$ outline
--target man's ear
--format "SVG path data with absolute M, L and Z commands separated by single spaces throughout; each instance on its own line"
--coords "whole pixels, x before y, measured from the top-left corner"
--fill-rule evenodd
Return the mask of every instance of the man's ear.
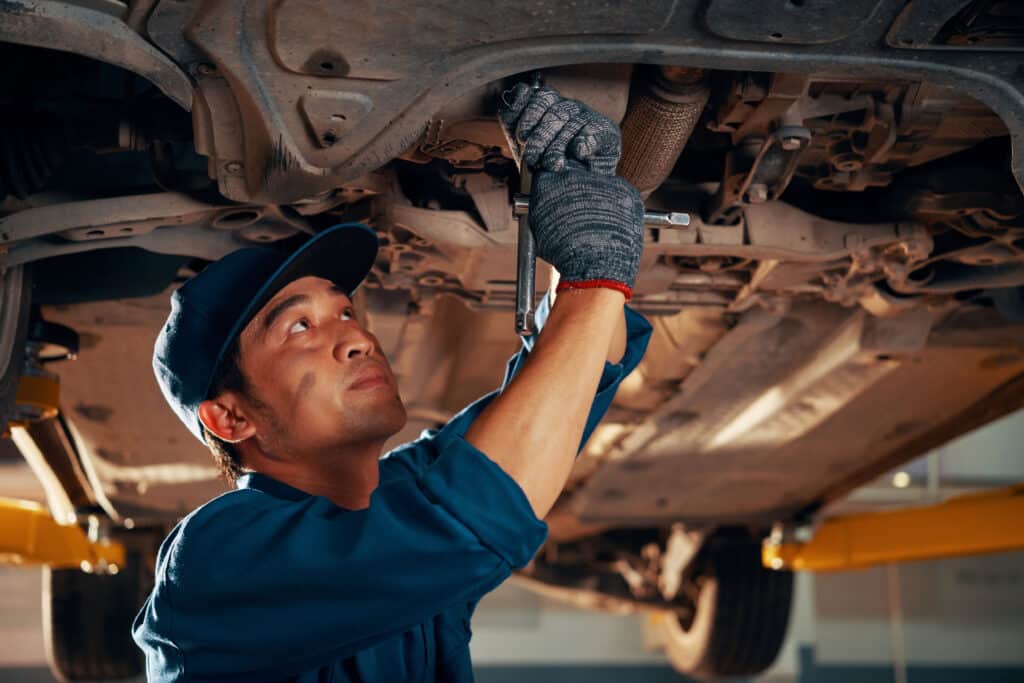
M 237 443 L 253 436 L 256 430 L 254 425 L 247 418 L 233 393 L 227 392 L 213 399 L 206 400 L 200 403 L 198 407 L 199 419 L 208 431 L 222 440 L 231 443 Z

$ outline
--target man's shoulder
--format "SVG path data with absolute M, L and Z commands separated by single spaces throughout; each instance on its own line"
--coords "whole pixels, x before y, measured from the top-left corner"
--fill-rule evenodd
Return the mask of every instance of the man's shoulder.
M 383 455 L 380 460 L 381 484 L 408 476 L 421 476 L 448 445 L 453 437 L 463 435 L 471 423 L 494 398 L 498 392 L 494 391 L 469 404 L 443 424 L 422 431 L 417 439 L 400 445 Z
M 239 533 L 254 522 L 254 518 L 272 509 L 275 504 L 274 499 L 258 491 L 246 489 L 236 489 L 222 494 L 208 501 L 183 517 L 164 540 L 158 554 L 158 565 L 162 570 L 161 574 L 169 581 L 180 580 L 187 559 L 200 556 L 207 562 L 215 555 L 218 547 L 232 540 L 237 543 Z
M 436 456 L 435 441 L 438 429 L 426 429 L 414 440 L 397 446 L 386 453 L 379 459 L 380 475 L 380 483 L 385 484 L 396 479 L 419 476 Z
M 249 510 L 254 511 L 273 507 L 276 499 L 257 490 L 244 488 L 240 488 L 225 492 L 203 504 L 181 519 L 179 526 L 190 531 L 227 522 L 234 518 L 237 513 Z

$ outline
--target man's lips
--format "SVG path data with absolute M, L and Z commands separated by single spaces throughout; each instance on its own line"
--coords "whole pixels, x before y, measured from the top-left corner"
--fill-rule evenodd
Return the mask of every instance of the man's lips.
M 349 384 L 348 389 L 353 390 L 367 389 L 379 386 L 386 386 L 390 384 L 387 373 L 381 368 L 374 365 L 371 365 L 360 371 L 353 382 Z

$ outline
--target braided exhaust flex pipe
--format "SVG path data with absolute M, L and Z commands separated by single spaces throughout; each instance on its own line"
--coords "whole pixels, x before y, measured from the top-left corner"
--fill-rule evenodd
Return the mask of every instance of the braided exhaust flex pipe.
M 707 80 L 702 70 L 684 67 L 662 66 L 644 83 L 640 85 L 621 124 L 623 150 L 616 172 L 634 185 L 645 199 L 664 182 L 672 170 L 700 117 L 709 96 Z

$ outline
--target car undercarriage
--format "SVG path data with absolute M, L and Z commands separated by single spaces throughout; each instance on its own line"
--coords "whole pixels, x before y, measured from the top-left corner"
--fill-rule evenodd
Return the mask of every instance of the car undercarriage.
M 686 228 L 649 227 L 632 305 L 655 326 L 648 352 L 586 447 L 549 521 L 550 539 L 522 578 L 537 589 L 596 608 L 673 610 L 669 654 L 679 669 L 708 676 L 755 673 L 771 663 L 785 629 L 791 577 L 761 569 L 751 554 L 771 527 L 809 525 L 831 502 L 896 465 L 1024 405 L 1024 9 L 998 0 L 771 0 L 754 11 L 740 0 L 645 0 L 627 3 L 325 2 L 317 0 L 8 1 L 0 4 L 0 51 L 11 66 L 2 77 L 5 127 L 0 134 L 0 241 L 4 243 L 0 402 L 10 418 L 28 424 L 15 441 L 44 479 L 54 515 L 100 514 L 114 530 L 161 528 L 224 489 L 206 451 L 174 420 L 150 376 L 151 344 L 168 312 L 168 292 L 214 259 L 253 244 L 293 245 L 335 223 L 361 221 L 377 230 L 382 250 L 355 302 L 394 366 L 411 419 L 392 446 L 443 423 L 465 404 L 499 385 L 505 359 L 519 347 L 513 328 L 518 169 L 495 115 L 502 91 L 539 70 L 547 83 L 621 124 L 624 150 L 617 172 L 639 188 L 648 209 L 689 213 Z M 775 597 L 749 599 L 754 615 L 726 613 L 719 621 L 764 618 L 773 636 L 731 659 L 708 646 L 723 626 L 706 615 L 723 591 L 752 589 Z M 60 417 L 15 396 L 20 376 L 60 376 Z M 541 267 L 536 295 L 552 281 Z

